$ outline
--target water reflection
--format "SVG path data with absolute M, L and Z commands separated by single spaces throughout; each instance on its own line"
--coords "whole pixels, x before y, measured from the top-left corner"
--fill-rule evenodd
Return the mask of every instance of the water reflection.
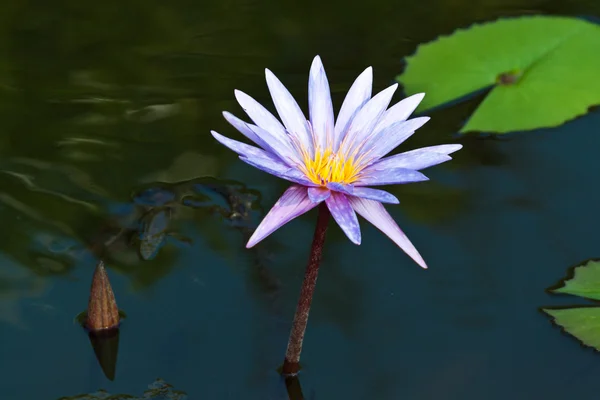
M 61 180 L 62 192 L 56 192 L 37 185 L 38 180 L 48 185 L 48 172 L 45 165 L 33 166 L 16 162 L 0 176 L 3 191 L 0 195 L 0 209 L 7 217 L 2 219 L 5 227 L 0 233 L 0 250 L 22 266 L 41 276 L 67 275 L 83 260 L 93 257 L 102 259 L 113 268 L 131 274 L 145 286 L 167 273 L 174 263 L 177 253 L 173 248 L 190 245 L 191 240 L 185 232 L 193 232 L 194 227 L 189 224 L 198 222 L 202 229 L 212 229 L 202 222 L 208 218 L 213 226 L 215 214 L 227 226 L 240 230 L 246 237 L 252 232 L 260 213 L 257 208 L 261 196 L 237 182 L 217 180 L 213 178 L 199 178 L 188 181 L 147 185 L 131 195 L 131 200 L 124 202 L 111 201 L 104 191 L 93 185 L 74 185 L 67 191 L 64 187 L 65 179 L 69 179 L 66 171 L 55 170 L 56 178 Z M 153 262 L 161 251 L 161 260 L 153 264 L 156 268 L 136 269 L 141 261 Z M 219 241 L 216 245 L 229 253 L 229 244 L 215 235 L 206 235 Z M 32 189 L 40 193 L 30 197 Z
M 162 379 L 158 378 L 152 383 L 148 387 L 143 394 L 138 396 L 126 394 L 111 394 L 103 389 L 92 393 L 58 398 L 58 400 L 92 400 L 117 399 L 126 398 L 130 400 L 187 400 L 188 397 L 186 392 L 176 389 L 171 385 Z
M 97 360 L 101 368 L 107 379 L 111 381 L 115 380 L 119 343 L 119 327 L 98 331 L 89 331 L 88 336 Z
M 289 400 L 313 400 L 317 397 L 314 391 L 311 391 L 310 397 L 305 397 L 302 388 L 298 374 L 293 376 L 286 376 L 284 380 L 288 397 Z

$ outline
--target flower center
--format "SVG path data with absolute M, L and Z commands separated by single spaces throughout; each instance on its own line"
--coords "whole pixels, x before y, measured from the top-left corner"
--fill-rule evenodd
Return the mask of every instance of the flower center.
M 346 184 L 352 183 L 358 179 L 361 168 L 358 166 L 354 157 L 348 157 L 343 154 L 334 153 L 331 148 L 321 149 L 317 147 L 315 150 L 315 156 L 312 157 L 306 153 L 303 154 L 303 164 L 302 169 L 306 176 L 313 182 L 322 186 L 326 186 L 330 182 Z

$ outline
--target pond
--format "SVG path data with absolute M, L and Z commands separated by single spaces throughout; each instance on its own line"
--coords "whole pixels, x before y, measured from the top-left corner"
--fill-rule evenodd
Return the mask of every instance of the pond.
M 308 69 L 316 53 L 324 60 L 336 111 L 356 76 L 371 64 L 374 70 L 374 91 L 383 90 L 403 69 L 402 59 L 422 44 L 471 24 L 504 16 L 547 14 L 600 16 L 600 4 L 591 0 L 445 0 L 352 2 L 334 1 L 273 2 L 242 0 L 204 1 L 106 1 L 92 5 L 70 0 L 51 2 L 14 0 L 0 16 L 0 114 L 2 118 L 0 147 L 0 399 L 102 399 L 108 394 L 158 399 L 287 399 L 286 383 L 279 374 L 317 217 L 316 209 L 298 218 L 249 250 L 244 244 L 289 183 L 246 165 L 210 135 L 211 129 L 238 140 L 242 137 L 221 117 L 224 110 L 243 116 L 232 91 L 239 88 L 273 110 L 264 77 L 264 67 L 274 71 L 306 111 Z M 600 255 L 596 226 L 600 220 L 597 155 L 600 142 L 600 111 L 594 110 L 559 127 L 492 137 L 456 134 L 482 98 L 477 97 L 457 105 L 429 112 L 432 120 L 401 146 L 405 150 L 444 143 L 464 144 L 451 161 L 427 170 L 430 181 L 388 188 L 402 203 L 386 207 L 426 260 L 430 269 L 422 270 L 378 229 L 361 219 L 362 245 L 354 246 L 334 223 L 330 225 L 304 345 L 296 399 L 597 399 L 598 355 L 552 325 L 540 307 L 573 304 L 573 299 L 549 295 L 545 290 L 565 275 L 567 268 Z M 92 276 L 99 257 L 104 259 L 119 308 L 126 314 L 119 331 L 115 374 L 105 373 L 76 317 L 86 309 Z M 157 233 L 150 242 L 139 234 L 151 224 Z

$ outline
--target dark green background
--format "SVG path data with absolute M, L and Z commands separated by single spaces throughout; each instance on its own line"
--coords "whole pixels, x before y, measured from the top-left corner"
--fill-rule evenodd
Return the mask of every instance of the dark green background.
M 192 245 L 167 244 L 154 261 L 136 261 L 134 252 L 123 248 L 122 260 L 107 264 L 119 306 L 129 314 L 122 328 L 116 379 L 112 383 L 103 376 L 85 334 L 73 320 L 85 308 L 95 260 L 85 244 L 135 191 L 154 182 L 176 182 L 207 176 L 237 180 L 262 194 L 252 220 L 255 224 L 288 184 L 245 165 L 209 135 L 210 129 L 241 139 L 221 116 L 222 109 L 244 117 L 232 94 L 237 87 L 272 108 L 263 75 L 265 66 L 276 72 L 306 111 L 308 69 L 315 54 L 321 55 L 331 84 L 336 109 L 356 75 L 372 64 L 376 91 L 388 86 L 402 69 L 402 58 L 414 52 L 417 45 L 477 21 L 524 14 L 600 15 L 597 1 L 445 0 L 347 2 L 343 1 L 266 2 L 234 0 L 206 1 L 106 1 L 93 4 L 74 0 L 16 0 L 1 6 L 0 25 L 0 397 L 4 400 L 52 399 L 105 389 L 113 393 L 139 394 L 159 376 L 194 399 L 285 399 L 285 387 L 276 371 L 283 357 L 316 217 L 314 211 L 282 228 L 252 251 L 244 248 L 247 234 L 207 210 L 185 208 L 177 214 L 177 229 L 192 239 Z M 304 347 L 301 383 L 307 399 L 595 399 L 599 390 L 599 356 L 562 334 L 537 307 L 570 303 L 570 299 L 551 297 L 543 290 L 561 278 L 569 266 L 600 254 L 597 226 L 600 220 L 597 155 L 600 143 L 600 115 L 597 111 L 555 129 L 513 134 L 498 139 L 458 138 L 454 135 L 479 102 L 475 100 L 431 113 L 432 120 L 401 148 L 406 149 L 458 141 L 465 145 L 453 161 L 428 170 L 429 182 L 391 188 L 402 204 L 388 208 L 431 266 L 424 272 L 386 237 L 363 220 L 363 245 L 354 247 L 335 225 L 331 226 Z

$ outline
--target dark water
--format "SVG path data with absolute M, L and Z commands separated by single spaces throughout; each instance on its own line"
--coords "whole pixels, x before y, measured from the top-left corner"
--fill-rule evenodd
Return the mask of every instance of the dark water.
M 81 1 L 18 1 L 5 4 L 0 15 L 0 308 L 0 396 L 3 400 L 52 399 L 99 391 L 140 396 L 159 377 L 194 399 L 285 399 L 286 388 L 276 371 L 283 357 L 317 212 L 312 212 L 294 221 L 252 250 L 243 249 L 249 233 L 288 184 L 239 162 L 233 153 L 214 142 L 209 129 L 240 138 L 221 117 L 222 109 L 243 116 L 232 95 L 237 87 L 270 106 L 262 69 L 270 67 L 305 105 L 307 72 L 315 53 L 322 56 L 338 107 L 356 74 L 373 64 L 377 91 L 389 85 L 417 44 L 471 23 L 508 15 L 547 13 L 599 16 L 600 6 L 594 1 L 454 0 L 345 2 L 171 1 L 104 1 L 93 6 Z M 600 112 L 594 112 L 559 128 L 511 135 L 498 140 L 459 139 L 465 146 L 454 161 L 429 170 L 430 182 L 391 188 L 402 204 L 388 208 L 421 252 L 431 268 L 423 272 L 375 228 L 362 221 L 363 245 L 356 247 L 332 224 L 305 343 L 300 381 L 306 399 L 596 399 L 600 357 L 555 329 L 537 307 L 570 303 L 544 293 L 574 264 L 600 254 L 597 226 L 600 220 L 597 155 L 600 142 Z M 86 335 L 73 320 L 85 308 L 99 243 L 116 238 L 105 254 L 118 305 L 129 315 L 121 329 L 115 381 L 106 380 Z M 434 113 L 432 121 L 405 144 L 406 149 L 448 142 L 477 104 L 476 100 Z M 140 259 L 138 220 L 144 214 L 143 227 L 152 222 L 159 253 L 145 252 L 147 260 Z M 145 201 L 135 194 L 149 187 L 160 197 Z

